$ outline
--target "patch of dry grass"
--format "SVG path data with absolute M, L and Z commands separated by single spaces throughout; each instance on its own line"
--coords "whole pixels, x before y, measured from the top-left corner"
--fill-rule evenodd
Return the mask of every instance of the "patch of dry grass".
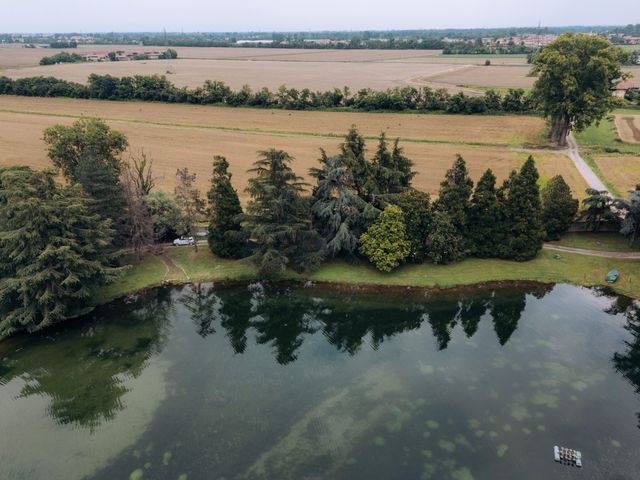
M 637 184 L 640 184 L 640 156 L 634 155 L 614 155 L 604 156 L 598 155 L 592 157 L 604 177 L 615 187 L 617 191 L 623 194 L 630 190 L 633 190 Z

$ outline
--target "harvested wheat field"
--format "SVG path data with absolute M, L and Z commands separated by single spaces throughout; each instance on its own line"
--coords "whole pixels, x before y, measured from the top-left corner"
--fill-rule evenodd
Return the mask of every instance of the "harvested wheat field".
M 306 178 L 309 167 L 317 166 L 320 148 L 325 148 L 329 154 L 336 152 L 342 136 L 352 123 L 369 137 L 375 136 L 382 130 L 389 132 L 389 138 L 401 134 L 406 155 L 414 160 L 417 174 L 414 183 L 416 187 L 434 194 L 438 192 L 440 182 L 458 152 L 465 157 L 472 177 L 477 180 L 484 170 L 490 166 L 501 180 L 525 161 L 526 154 L 512 149 L 508 144 L 518 138 L 537 139 L 544 123 L 536 117 L 413 115 L 317 112 L 295 112 L 137 103 L 105 102 L 62 99 L 43 99 L 0 97 L 0 165 L 25 164 L 39 168 L 50 165 L 42 135 L 44 129 L 57 123 L 70 124 L 84 113 L 106 118 L 111 127 L 127 134 L 133 152 L 143 149 L 153 156 L 156 174 L 160 176 L 159 187 L 164 190 L 173 190 L 175 170 L 186 165 L 198 174 L 198 186 L 206 191 L 213 155 L 225 155 L 229 160 L 234 183 L 243 201 L 248 200 L 244 190 L 248 177 L 246 171 L 255 159 L 259 150 L 274 148 L 287 150 L 296 159 L 292 168 Z M 583 183 L 569 159 L 559 154 L 537 154 L 543 180 L 561 172 L 577 194 L 584 189 Z M 377 144 L 374 138 L 367 140 L 370 154 Z
M 0 96 L 0 111 L 18 112 L 62 116 L 95 116 L 106 119 L 156 123 L 189 127 L 205 127 L 222 130 L 240 129 L 258 133 L 311 134 L 330 136 L 343 136 L 352 124 L 357 126 L 365 136 L 377 136 L 383 131 L 389 136 L 421 141 L 455 142 L 506 145 L 537 144 L 545 127 L 543 118 L 528 116 L 480 116 L 338 112 L 292 111 L 268 109 L 230 108 L 219 107 L 135 102 L 114 102 L 108 101 Z
M 608 156 L 595 156 L 594 160 L 603 175 L 620 193 L 624 194 L 628 191 L 635 189 L 636 185 L 640 184 L 640 156 L 626 155 L 612 155 Z
M 615 124 L 620 138 L 623 142 L 628 143 L 640 144 L 640 115 L 615 115 Z
M 5 69 L 0 73 L 14 79 L 37 76 L 51 76 L 84 84 L 91 73 L 121 77 L 129 75 L 166 75 L 168 68 L 173 73 L 167 77 L 177 86 L 195 87 L 203 84 L 205 80 L 221 80 L 237 90 L 246 84 L 255 89 L 263 87 L 275 89 L 284 84 L 291 87 L 324 90 L 348 86 L 353 90 L 368 88 L 378 90 L 410 84 L 409 80 L 415 76 L 428 77 L 448 71 L 454 67 L 444 64 L 403 64 L 364 62 L 305 62 L 279 61 L 178 59 L 169 61 L 163 60 L 63 64 L 12 69 Z

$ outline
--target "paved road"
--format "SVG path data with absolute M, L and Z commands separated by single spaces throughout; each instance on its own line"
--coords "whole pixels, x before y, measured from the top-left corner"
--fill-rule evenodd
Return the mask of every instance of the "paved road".
M 571 132 L 567 138 L 567 147 L 566 154 L 573 162 L 579 172 L 583 176 L 589 187 L 601 191 L 608 191 L 607 187 L 606 187 L 580 155 L 577 143 L 573 134 Z
M 566 247 L 549 243 L 544 243 L 544 249 L 568 253 L 572 253 L 598 257 L 621 259 L 636 259 L 640 260 L 640 252 L 615 252 L 601 251 L 586 249 Z

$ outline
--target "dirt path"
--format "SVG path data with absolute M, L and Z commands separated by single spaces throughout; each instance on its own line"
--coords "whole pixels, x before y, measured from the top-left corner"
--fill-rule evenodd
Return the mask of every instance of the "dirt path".
M 544 243 L 544 249 L 568 253 L 573 253 L 597 257 L 601 257 L 619 259 L 636 259 L 640 260 L 640 252 L 615 252 L 601 251 L 586 249 L 567 247 L 562 246 L 550 243 Z
M 588 186 L 599 191 L 608 191 L 608 189 L 593 171 L 580 155 L 577 143 L 573 134 L 574 133 L 570 133 L 567 138 L 567 144 L 568 148 L 565 152 L 567 156 L 571 159 L 578 171 L 585 180 Z
M 170 258 L 166 254 L 162 253 L 161 255 L 158 255 L 158 257 L 164 264 L 166 268 L 166 272 L 163 281 L 167 281 L 171 279 L 180 279 L 185 278 L 189 282 L 190 278 L 186 272 L 182 267 L 178 265 Z

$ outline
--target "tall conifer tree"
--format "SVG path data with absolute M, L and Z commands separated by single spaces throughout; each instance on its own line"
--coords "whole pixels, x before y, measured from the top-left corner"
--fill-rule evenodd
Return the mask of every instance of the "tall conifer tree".
M 272 149 L 260 152 L 260 157 L 249 171 L 255 175 L 249 182 L 247 189 L 252 198 L 247 207 L 246 219 L 243 225 L 254 248 L 253 259 L 263 275 L 271 276 L 281 274 L 288 265 L 298 270 L 311 269 L 318 265 L 322 258 L 322 242 L 320 236 L 312 229 L 309 200 L 301 196 L 305 185 L 300 177 L 294 174 L 289 164 L 294 160 L 286 151 Z
M 472 251 L 475 256 L 482 258 L 495 257 L 499 255 L 498 246 L 504 242 L 504 232 L 502 228 L 504 211 L 498 199 L 495 186 L 496 177 L 489 168 L 481 177 L 476 187 L 470 203 L 468 223 L 469 234 L 472 245 Z
M 24 330 L 34 332 L 80 312 L 90 297 L 93 288 L 114 278 L 118 270 L 111 267 L 115 258 L 108 252 L 113 233 L 110 222 L 91 212 L 87 199 L 78 186 L 62 186 L 56 183 L 54 171 L 35 171 L 27 167 L 13 167 L 0 170 L 0 338 Z
M 506 257 L 521 261 L 533 259 L 542 248 L 544 236 L 544 230 L 542 222 L 542 211 L 539 188 L 537 182 L 539 177 L 533 157 L 530 156 L 517 175 L 511 177 L 509 184 L 509 190 L 506 205 L 506 215 L 509 231 L 507 242 Z
M 214 156 L 213 171 L 211 182 L 211 188 L 208 193 L 209 211 L 210 219 L 208 233 L 208 243 L 212 252 L 221 257 L 237 258 L 242 256 L 244 250 L 243 243 L 239 241 L 237 234 L 241 231 L 241 222 L 242 208 L 237 193 L 231 183 L 231 175 L 228 171 L 229 164 L 223 156 Z

